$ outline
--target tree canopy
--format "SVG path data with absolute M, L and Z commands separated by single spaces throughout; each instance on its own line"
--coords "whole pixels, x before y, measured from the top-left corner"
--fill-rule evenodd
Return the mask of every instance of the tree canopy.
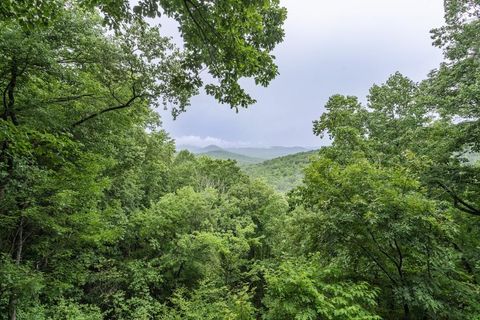
M 154 109 L 164 106 L 178 116 L 202 87 L 217 100 L 238 108 L 254 102 L 237 83 L 243 77 L 253 78 L 259 85 L 267 85 L 277 73 L 271 50 L 282 40 L 285 11 L 277 1 L 218 0 L 141 1 L 134 7 L 124 0 L 18 1 L 7 0 L 0 3 L 0 85 L 3 96 L 0 123 L 0 319 L 77 320 L 126 319 L 477 319 L 480 315 L 480 247 L 479 80 L 479 1 L 446 0 L 446 26 L 433 31 L 434 42 L 445 51 L 445 61 L 418 84 L 398 72 L 371 88 L 365 104 L 355 96 L 334 95 L 327 101 L 325 113 L 313 123 L 313 134 L 330 136 L 332 144 L 314 152 L 276 159 L 246 174 L 233 160 L 217 160 L 177 150 Z M 180 49 L 150 19 L 162 15 L 178 20 L 184 44 Z M 268 182 L 274 184 L 293 174 L 296 186 L 285 195 L 257 177 L 270 167 L 274 169 Z M 214 80 L 209 84 L 200 73 L 206 69 Z M 306 167 L 300 179 L 298 166 Z

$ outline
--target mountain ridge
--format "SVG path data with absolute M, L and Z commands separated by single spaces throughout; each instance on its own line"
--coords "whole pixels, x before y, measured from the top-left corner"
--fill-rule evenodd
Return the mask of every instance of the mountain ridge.
M 284 146 L 255 147 L 225 147 L 223 148 L 213 144 L 203 147 L 198 147 L 190 145 L 181 145 L 177 146 L 177 150 L 187 150 L 195 154 L 206 154 L 208 153 L 213 156 L 219 155 L 224 159 L 230 153 L 236 155 L 230 155 L 236 159 L 238 156 L 259 159 L 263 161 L 298 153 L 314 150 L 314 148 L 309 148 L 297 146 L 284 147 Z

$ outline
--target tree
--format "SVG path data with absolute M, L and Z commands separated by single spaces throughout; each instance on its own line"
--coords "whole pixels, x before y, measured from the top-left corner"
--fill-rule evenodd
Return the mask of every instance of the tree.
M 451 0 L 446 2 L 446 10 L 445 14 L 446 26 L 433 31 L 434 44 L 444 50 L 445 62 L 440 65 L 438 69 L 433 71 L 424 83 L 425 99 L 432 111 L 442 115 L 442 117 L 456 128 L 450 139 L 459 149 L 460 154 L 479 152 L 480 130 L 479 86 L 480 54 L 478 46 L 480 26 L 480 5 L 478 1 Z M 478 200 L 479 189 L 478 184 L 479 174 L 478 169 L 471 166 L 459 166 L 454 164 L 447 166 L 446 170 L 437 175 L 438 187 L 449 197 L 456 207 L 466 213 L 478 216 L 480 215 L 480 204 Z
M 340 264 L 350 276 L 370 283 L 381 288 L 382 307 L 387 309 L 384 314 L 395 315 L 401 307 L 405 319 L 424 316 L 435 317 L 448 309 L 449 317 L 459 317 L 465 310 L 455 310 L 456 302 L 451 288 L 456 287 L 456 293 L 463 297 L 457 303 L 465 302 L 472 293 L 464 287 L 463 278 L 454 276 L 461 268 L 461 258 L 452 245 L 456 236 L 456 227 L 452 217 L 453 211 L 443 203 L 428 199 L 420 184 L 408 170 L 383 168 L 360 157 L 354 157 L 345 166 L 326 156 L 311 164 L 306 173 L 305 187 L 302 191 L 306 210 L 313 212 L 305 216 L 300 215 L 294 224 L 299 226 L 298 234 L 310 235 L 301 240 L 305 245 L 306 252 L 321 252 L 325 254 L 324 259 Z
M 10 257 L 20 271 L 30 266 L 38 271 L 49 270 L 47 280 L 52 291 L 51 298 L 61 296 L 67 289 L 60 288 L 80 285 L 84 279 L 90 256 L 80 249 L 86 246 L 95 247 L 114 236 L 105 228 L 108 218 L 100 205 L 102 198 L 109 187 L 109 178 L 104 174 L 115 160 L 111 152 L 117 142 L 111 140 L 120 132 L 124 135 L 135 127 L 143 131 L 147 125 L 155 125 L 158 121 L 146 104 L 155 104 L 155 95 L 162 95 L 182 105 L 186 92 L 179 82 L 182 72 L 177 73 L 180 53 L 150 28 L 132 24 L 128 34 L 120 34 L 113 40 L 105 35 L 99 17 L 72 7 L 61 12 L 52 24 L 32 30 L 21 28 L 16 20 L 2 21 L 0 56 L 1 77 L 4 93 L 0 139 L 0 190 L 2 230 L 1 243 L 2 253 Z M 17 315 L 17 307 L 28 301 L 15 286 L 3 292 L 7 306 L 3 305 L 13 320 Z M 152 61 L 154 52 L 163 52 L 162 61 Z M 69 262 L 74 252 L 79 252 L 76 263 Z M 170 76 L 181 75 L 173 82 Z
M 177 71 L 181 71 L 196 79 L 195 87 L 200 87 L 203 83 L 198 74 L 206 68 L 215 81 L 205 85 L 206 94 L 214 96 L 219 102 L 229 104 L 232 108 L 245 107 L 255 102 L 241 87 L 238 82 L 240 78 L 253 78 L 256 84 L 266 86 L 278 73 L 271 50 L 283 39 L 282 25 L 286 17 L 286 9 L 279 6 L 279 0 L 238 1 L 234 0 L 210 1 L 186 0 L 171 0 L 167 1 L 149 0 L 141 1 L 132 8 L 127 0 L 104 1 L 80 0 L 72 3 L 67 0 L 56 0 L 54 1 L 28 1 L 24 2 L 8 1 L 0 5 L 0 16 L 5 20 L 13 19 L 29 30 L 41 25 L 48 25 L 62 16 L 56 12 L 61 12 L 63 8 L 77 5 L 87 10 L 100 9 L 104 15 L 105 22 L 120 32 L 129 33 L 129 23 L 145 25 L 147 17 L 153 18 L 163 16 L 176 20 L 179 24 L 179 30 L 184 41 L 184 57 L 181 64 L 177 66 Z M 184 104 L 171 108 L 174 116 L 186 109 Z M 162 58 L 166 50 L 155 52 L 157 60 Z M 172 81 L 178 81 L 177 88 L 184 83 L 172 75 Z M 158 32 L 159 26 L 152 27 Z
M 462 156 L 470 150 L 458 140 L 461 133 L 458 125 L 438 116 L 440 112 L 432 112 L 430 93 L 425 90 L 425 83 L 416 84 L 397 73 L 393 75 L 383 85 L 375 85 L 371 88 L 367 107 L 362 106 L 356 97 L 332 96 L 326 106 L 327 111 L 314 125 L 314 133 L 321 135 L 328 133 L 333 140 L 332 146 L 323 148 L 305 171 L 304 185 L 291 192 L 291 206 L 296 208 L 285 223 L 287 243 L 298 243 L 303 254 L 319 253 L 323 259 L 342 268 L 342 274 L 349 279 L 361 280 L 381 289 L 382 300 L 377 311 L 383 316 L 411 318 L 436 317 L 462 318 L 466 315 L 476 315 L 478 302 L 474 297 L 477 286 L 478 271 L 475 265 L 476 254 L 472 243 L 478 243 L 477 232 L 465 234 L 476 222 L 465 223 L 470 204 L 464 198 L 474 204 L 479 195 L 473 192 L 473 187 L 460 189 L 475 180 L 478 168 L 465 163 Z M 470 178 L 458 179 L 459 172 L 472 174 Z M 456 188 L 455 193 L 449 189 L 453 184 Z
M 49 282 L 58 284 L 47 297 L 58 300 L 66 296 L 72 297 L 69 290 L 58 289 L 64 286 L 72 288 L 83 285 L 93 260 L 82 248 L 92 246 L 99 250 L 122 236 L 123 226 L 112 226 L 113 219 L 123 219 L 136 210 L 148 207 L 150 203 L 169 191 L 167 167 L 172 158 L 173 148 L 164 133 L 158 129 L 159 121 L 153 110 L 159 106 L 171 107 L 175 116 L 185 109 L 191 96 L 195 95 L 203 84 L 199 74 L 205 67 L 221 83 L 206 85 L 207 92 L 233 107 L 246 106 L 254 101 L 238 86 L 237 80 L 242 77 L 253 77 L 258 84 L 266 85 L 278 73 L 270 52 L 283 36 L 281 25 L 285 17 L 285 10 L 279 7 L 278 2 L 260 3 L 227 2 L 211 5 L 193 2 L 162 2 L 165 14 L 180 21 L 185 45 L 182 51 L 175 47 L 169 38 L 161 36 L 159 26 L 149 26 L 141 17 L 146 4 L 140 2 L 135 19 L 126 2 L 61 1 L 7 2 L 0 4 L 1 29 L 0 62 L 0 82 L 3 87 L 3 106 L 0 123 L 0 192 L 2 225 L 6 226 L 1 235 L 1 251 L 12 259 L 20 271 L 26 265 L 34 265 L 41 271 L 51 270 Z M 2 292 L 2 304 L 11 319 L 16 319 L 18 310 L 23 311 L 27 298 L 23 298 L 18 289 L 9 288 Z M 104 26 L 96 8 L 102 8 L 106 20 L 114 29 L 110 35 Z M 76 264 L 67 264 L 74 251 L 85 253 Z M 66 233 L 71 241 L 60 242 Z M 136 150 L 127 149 L 126 145 L 136 146 Z M 155 132 L 145 135 L 146 128 Z M 149 2 L 151 9 L 156 2 Z M 139 147 L 146 142 L 147 148 Z

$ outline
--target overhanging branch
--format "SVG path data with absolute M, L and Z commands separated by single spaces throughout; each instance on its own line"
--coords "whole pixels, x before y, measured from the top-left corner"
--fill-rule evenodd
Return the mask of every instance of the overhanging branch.
M 95 118 L 101 115 L 102 114 L 109 112 L 126 108 L 132 105 L 135 100 L 142 97 L 142 95 L 134 95 L 133 97 L 129 99 L 126 103 L 111 107 L 107 108 L 91 114 L 83 118 L 72 124 L 72 127 L 76 127 L 82 124 L 87 121 Z

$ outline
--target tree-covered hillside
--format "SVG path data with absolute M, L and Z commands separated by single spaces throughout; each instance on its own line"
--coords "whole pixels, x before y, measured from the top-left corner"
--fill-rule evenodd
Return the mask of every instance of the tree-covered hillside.
M 253 178 L 258 178 L 263 180 L 280 192 L 287 192 L 301 184 L 304 174 L 304 169 L 308 164 L 311 157 L 315 155 L 318 151 L 303 152 L 290 155 L 269 160 L 256 164 L 241 167 L 243 171 Z

